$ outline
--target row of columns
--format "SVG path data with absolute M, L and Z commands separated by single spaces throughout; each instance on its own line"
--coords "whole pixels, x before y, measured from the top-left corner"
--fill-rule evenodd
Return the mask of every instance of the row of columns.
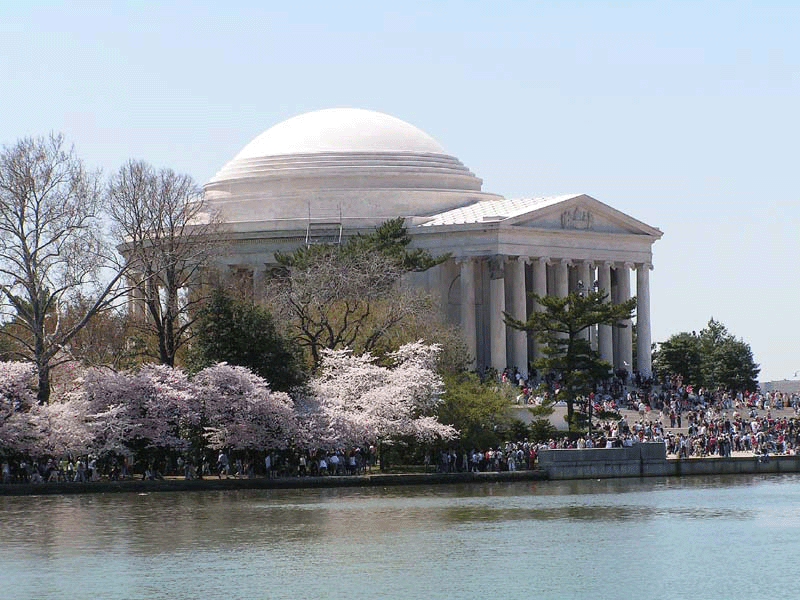
M 526 321 L 528 316 L 528 291 L 542 297 L 549 295 L 562 297 L 575 290 L 577 280 L 582 281 L 586 289 L 590 289 L 595 279 L 599 288 L 615 303 L 622 303 L 631 297 L 629 269 L 636 269 L 637 319 L 637 368 L 644 375 L 651 375 L 651 344 L 649 270 L 653 267 L 648 263 L 641 263 L 561 259 L 522 256 L 512 257 L 499 255 L 490 257 L 464 257 L 456 260 L 460 270 L 460 316 L 461 326 L 470 356 L 475 360 L 479 355 L 477 306 L 488 299 L 488 343 L 482 344 L 489 355 L 483 362 L 500 372 L 508 366 L 515 366 L 527 375 L 530 348 L 533 360 L 542 356 L 541 344 L 535 339 L 529 347 L 527 332 L 512 329 L 508 337 L 503 315 L 506 311 L 519 321 Z M 622 329 L 602 324 L 593 332 L 587 334 L 601 358 L 616 367 L 632 371 L 632 324 L 629 320 Z M 476 267 L 484 263 L 488 269 L 489 297 L 477 303 Z M 250 283 L 254 292 L 262 288 L 267 269 L 231 265 L 231 273 L 252 272 Z M 526 284 L 526 265 L 530 265 L 530 285 Z M 542 310 L 541 306 L 534 302 L 530 310 Z
M 651 342 L 649 272 L 652 267 L 649 263 L 615 263 L 608 261 L 576 261 L 564 259 L 495 256 L 491 257 L 466 257 L 457 259 L 460 269 L 460 312 L 462 329 L 470 355 L 474 358 L 478 356 L 476 301 L 476 267 L 479 261 L 487 261 L 489 274 L 489 360 L 485 361 L 500 372 L 508 366 L 516 366 L 526 375 L 528 364 L 528 337 L 525 331 L 512 330 L 510 337 L 511 347 L 507 349 L 507 333 L 503 315 L 506 311 L 517 320 L 526 321 L 528 317 L 528 291 L 542 297 L 549 295 L 563 297 L 575 290 L 575 283 L 570 287 L 570 267 L 573 267 L 574 281 L 580 280 L 587 290 L 591 288 L 595 279 L 594 268 L 598 286 L 613 303 L 623 303 L 631 297 L 630 270 L 636 269 L 637 317 L 637 367 L 642 375 L 649 376 L 652 370 L 650 350 Z M 622 328 L 600 325 L 595 332 L 587 332 L 600 357 L 617 368 L 632 371 L 632 323 L 629 319 Z M 539 341 L 533 341 L 533 358 L 540 358 L 542 353 Z M 531 264 L 531 290 L 526 285 L 526 264 Z M 548 286 L 548 265 L 551 269 L 552 284 Z M 534 303 L 532 310 L 543 310 L 539 303 Z

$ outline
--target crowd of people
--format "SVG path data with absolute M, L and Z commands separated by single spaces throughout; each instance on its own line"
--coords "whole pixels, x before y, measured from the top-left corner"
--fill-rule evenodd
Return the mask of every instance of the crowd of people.
M 605 402 L 617 408 L 621 405 L 627 407 L 631 400 L 631 394 L 644 398 L 649 402 L 656 403 L 659 397 L 652 391 L 656 383 L 652 378 L 642 376 L 635 370 L 631 375 L 626 369 L 618 369 L 609 377 L 597 383 L 595 392 L 590 395 L 599 405 Z M 561 384 L 561 378 L 557 373 L 551 372 L 542 374 L 532 369 L 528 376 L 523 376 L 516 367 L 508 367 L 495 378 L 502 384 L 507 384 L 518 388 L 515 392 L 515 400 L 517 404 L 532 405 L 540 405 L 547 402 L 549 398 L 557 394 Z
M 539 448 L 608 448 L 629 446 L 643 442 L 665 443 L 668 455 L 676 457 L 732 456 L 734 452 L 759 455 L 800 453 L 800 394 L 777 391 L 730 393 L 724 390 L 698 389 L 684 383 L 681 376 L 669 376 L 658 380 L 642 377 L 637 371 L 630 375 L 623 369 L 602 383 L 586 398 L 577 398 L 576 409 L 586 414 L 620 413 L 624 410 L 635 411 L 640 417 L 629 422 L 625 417 L 595 423 L 593 431 L 579 438 L 567 436 L 552 439 Z M 518 387 L 516 399 L 517 404 L 534 405 L 546 404 L 559 387 L 559 377 L 551 373 L 540 377 L 533 371 L 526 379 L 514 368 L 507 368 L 499 377 L 500 382 Z
M 126 479 L 159 480 L 166 476 L 181 477 L 188 480 L 206 477 L 235 478 L 360 475 L 371 471 L 377 463 L 377 450 L 373 445 L 361 448 L 326 450 L 286 450 L 261 453 L 248 453 L 231 458 L 225 450 L 213 455 L 209 454 L 199 462 L 179 455 L 174 462 L 168 455 L 161 460 L 143 462 L 132 468 L 128 466 L 132 461 L 125 457 L 102 461 L 93 456 L 75 458 L 67 457 L 59 461 L 51 459 L 44 461 L 14 460 L 4 459 L 0 468 L 3 483 L 39 483 L 50 482 L 65 483 L 98 481 L 102 478 L 112 481 Z
M 669 456 L 681 458 L 715 456 L 731 456 L 735 453 L 746 453 L 760 456 L 800 454 L 800 395 L 775 392 L 731 395 L 723 391 L 694 390 L 674 381 L 647 396 L 640 391 L 631 390 L 621 408 L 609 399 L 604 399 L 602 408 L 609 411 L 624 408 L 637 411 L 639 417 L 630 423 L 624 416 L 619 420 L 599 422 L 592 434 L 573 440 L 567 437 L 549 441 L 550 448 L 603 448 L 622 447 L 644 442 L 664 443 Z
M 288 477 L 359 475 L 371 472 L 377 461 L 377 449 L 372 445 L 363 447 L 356 447 L 348 450 L 341 448 L 330 450 L 302 450 L 296 449 L 277 452 L 268 452 L 264 455 L 262 472 L 267 478 Z M 247 462 L 237 458 L 232 466 L 225 451 L 220 451 L 217 458 L 215 474 L 219 477 L 257 477 L 257 468 L 255 462 Z M 192 477 L 187 473 L 186 478 Z

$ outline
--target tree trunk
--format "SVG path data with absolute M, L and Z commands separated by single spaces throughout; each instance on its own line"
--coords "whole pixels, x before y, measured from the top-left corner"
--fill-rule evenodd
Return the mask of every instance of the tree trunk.
M 40 405 L 44 405 L 49 403 L 50 394 L 51 392 L 49 374 L 50 366 L 46 363 L 37 365 L 38 375 L 38 385 L 37 400 Z
M 380 468 L 381 472 L 385 472 L 388 468 L 387 452 L 383 442 L 379 442 L 379 452 Z
M 571 432 L 575 430 L 574 415 L 574 401 L 571 397 L 566 399 L 567 407 L 568 430 Z

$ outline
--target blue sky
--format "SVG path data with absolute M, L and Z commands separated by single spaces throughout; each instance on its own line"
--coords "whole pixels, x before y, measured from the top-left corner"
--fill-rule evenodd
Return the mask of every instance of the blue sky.
M 751 345 L 765 379 L 791 378 L 800 368 L 799 334 L 800 268 L 798 241 L 800 234 L 800 2 L 646 2 L 345 2 L 22 2 L 0 0 L 0 144 L 7 145 L 24 136 L 63 131 L 87 163 L 109 174 L 130 157 L 189 173 L 202 184 L 258 133 L 295 114 L 326 107 L 362 107 L 392 114 L 425 130 L 484 180 L 484 189 L 511 197 L 584 192 L 664 231 L 664 238 L 655 245 L 651 287 L 654 342 L 674 333 L 701 329 L 712 315 Z

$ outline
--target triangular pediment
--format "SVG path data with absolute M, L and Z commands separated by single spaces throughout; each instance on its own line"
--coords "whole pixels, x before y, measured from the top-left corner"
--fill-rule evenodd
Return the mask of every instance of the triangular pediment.
M 663 235 L 661 231 L 644 223 L 585 194 L 509 199 L 501 198 L 476 202 L 440 213 L 420 218 L 412 225 L 422 227 L 433 227 L 465 225 L 515 227 L 549 231 L 589 232 L 607 234 L 645 235 L 657 240 Z
M 504 220 L 504 225 L 535 229 L 567 231 L 582 231 L 611 234 L 645 235 L 657 238 L 663 236 L 661 231 L 644 223 L 585 194 L 566 197 L 563 196 L 533 205 L 529 211 Z

